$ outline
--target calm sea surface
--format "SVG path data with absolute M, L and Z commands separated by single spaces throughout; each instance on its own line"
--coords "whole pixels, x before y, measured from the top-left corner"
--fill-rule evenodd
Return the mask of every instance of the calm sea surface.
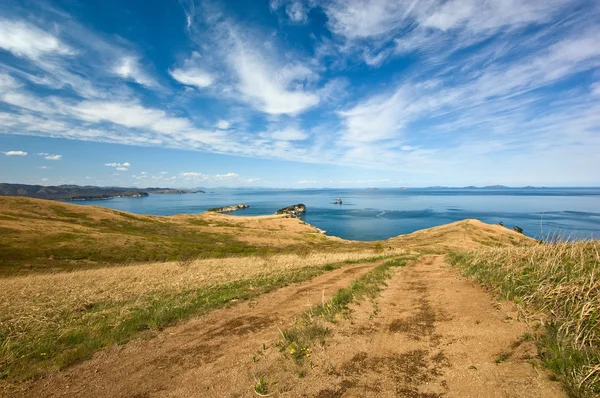
M 559 234 L 565 237 L 582 239 L 600 236 L 600 188 L 537 188 L 533 189 L 393 189 L 368 190 L 360 189 L 264 190 L 209 190 L 205 193 L 176 195 L 151 195 L 145 198 L 119 198 L 103 201 L 72 202 L 83 205 L 96 205 L 139 214 L 166 215 L 201 213 L 209 208 L 242 203 L 250 205 L 249 209 L 229 213 L 235 215 L 265 215 L 274 213 L 279 208 L 298 203 L 304 203 L 307 207 L 305 221 L 327 231 L 329 235 L 356 240 L 378 240 L 468 218 L 475 218 L 488 223 L 503 222 L 506 227 L 520 226 L 528 236 L 537 237 Z M 343 205 L 334 205 L 333 201 L 338 197 L 343 198 Z

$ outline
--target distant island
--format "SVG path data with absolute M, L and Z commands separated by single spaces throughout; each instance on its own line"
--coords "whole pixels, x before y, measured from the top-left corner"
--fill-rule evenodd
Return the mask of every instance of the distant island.
M 511 187 L 503 185 L 489 185 L 487 186 L 480 187 L 474 186 L 456 187 L 442 186 L 433 186 L 427 187 L 424 189 L 537 189 L 546 188 L 544 187 L 527 186 L 523 187 Z
M 85 186 L 71 185 L 49 186 L 18 184 L 0 183 L 0 196 L 20 196 L 43 199 L 71 201 L 106 200 L 112 199 L 116 197 L 146 197 L 150 194 L 172 194 L 203 193 L 203 191 L 191 191 L 178 189 L 164 188 L 148 188 L 144 189 L 116 187 L 107 187 Z

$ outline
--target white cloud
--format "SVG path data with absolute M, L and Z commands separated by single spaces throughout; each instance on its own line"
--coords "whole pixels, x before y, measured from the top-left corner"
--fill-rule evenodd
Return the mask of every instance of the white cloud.
M 294 127 L 290 127 L 280 130 L 274 131 L 268 134 L 272 139 L 280 141 L 299 141 L 304 140 L 309 137 L 306 133 Z
M 200 89 L 204 89 L 212 85 L 215 81 L 215 76 L 207 71 L 205 67 L 205 63 L 198 52 L 193 52 L 189 59 L 185 60 L 182 67 L 172 69 L 168 72 L 174 79 L 183 84 L 188 86 L 192 86 Z
M 42 178 L 41 181 L 47 181 L 50 179 L 46 178 Z
M 139 58 L 132 56 L 124 56 L 117 61 L 113 67 L 112 72 L 126 80 L 130 80 L 142 85 L 150 87 L 158 85 L 144 70 L 140 64 Z
M 415 149 L 414 147 L 407 145 L 403 145 L 401 148 L 402 151 L 411 151 Z
M 255 49 L 251 49 L 250 43 L 236 45 L 235 51 L 230 55 L 232 67 L 238 78 L 238 89 L 248 103 L 257 109 L 269 114 L 277 115 L 284 114 L 294 115 L 302 112 L 318 104 L 320 100 L 318 95 L 303 88 L 305 80 L 314 78 L 314 73 L 308 68 L 301 64 L 290 64 L 278 65 L 277 61 L 269 59 Z
M 409 106 L 409 102 L 404 97 L 404 93 L 402 89 L 398 89 L 390 94 L 383 94 L 374 96 L 362 102 L 347 110 L 340 111 L 339 115 L 343 118 L 345 127 L 344 136 L 344 143 L 348 144 L 370 142 L 398 137 L 400 129 L 405 122 L 406 116 L 406 110 Z
M 0 93 L 7 92 L 11 90 L 15 89 L 21 86 L 13 77 L 9 75 L 4 73 L 0 73 Z
M 286 7 L 286 13 L 291 21 L 298 23 L 303 23 L 307 22 L 308 17 L 307 13 L 308 13 L 307 7 L 303 3 L 302 1 L 296 0 L 290 2 Z
M 239 176 L 239 175 L 235 173 L 229 172 L 230 173 L 222 174 L 223 175 L 218 174 L 214 177 L 217 179 L 227 179 L 238 178 Z
M 308 19 L 308 13 L 309 9 L 312 5 L 313 1 L 309 1 L 307 5 L 303 0 L 270 0 L 270 6 L 271 10 L 278 10 L 279 8 L 284 7 L 287 16 L 291 22 L 296 23 L 306 23 Z
M 401 54 L 412 51 L 427 52 L 437 48 L 437 55 L 454 51 L 484 40 L 501 31 L 506 32 L 513 31 L 528 25 L 548 22 L 551 18 L 576 3 L 576 0 L 533 0 L 524 2 L 516 0 L 490 0 L 486 1 L 470 0 L 414 0 L 410 1 L 382 0 L 363 1 L 359 0 L 333 0 L 322 7 L 328 17 L 328 27 L 341 41 L 333 42 L 336 51 L 345 55 L 352 54 L 356 55 L 369 65 L 378 66 L 393 54 Z M 390 48 L 389 43 L 395 43 L 397 49 Z
M 600 83 L 595 83 L 591 85 L 590 89 L 592 94 L 596 96 L 600 96 Z
M 191 182 L 205 182 L 209 183 L 212 182 L 219 183 L 236 182 L 234 183 L 243 182 L 248 182 L 248 180 L 242 178 L 236 173 L 231 172 L 223 174 L 218 174 L 212 175 L 199 172 L 184 172 L 179 175 L 185 180 Z
M 58 154 L 40 153 L 38 153 L 39 156 L 43 156 L 45 160 L 60 160 L 62 159 L 62 155 Z
M 411 11 L 416 8 L 416 1 L 408 2 L 392 0 L 375 0 L 371 1 L 353 0 L 336 0 L 324 7 L 325 11 L 329 18 L 328 24 L 331 31 L 349 39 L 362 39 L 386 35 L 402 26 L 410 15 Z M 431 2 L 425 1 L 422 3 L 429 3 Z
M 203 89 L 213 84 L 214 80 L 213 76 L 205 71 L 197 67 L 187 67 L 183 69 L 174 69 L 169 72 L 172 77 L 179 82 L 185 85 L 192 86 Z
M 308 180 L 301 180 L 296 183 L 298 184 L 316 184 L 317 182 L 318 181 Z
M 565 0 L 530 0 L 525 2 L 514 0 L 491 0 L 483 2 L 475 0 L 452 0 L 440 4 L 431 15 L 421 15 L 421 24 L 425 27 L 436 28 L 445 31 L 462 27 L 477 33 L 484 31 L 494 31 L 504 26 L 518 27 L 530 23 L 544 22 L 562 6 L 569 2 Z
M 128 171 L 128 168 L 131 166 L 129 162 L 119 163 L 114 162 L 112 163 L 105 163 L 105 166 L 115 168 L 115 170 L 120 171 Z
M 198 132 L 187 118 L 175 117 L 171 117 L 161 110 L 152 108 L 147 108 L 137 104 L 110 102 L 85 101 L 72 108 L 73 115 L 81 119 L 92 122 L 100 122 L 105 121 L 131 128 L 144 128 L 167 134 L 182 133 L 187 131 L 191 133 Z
M 13 151 L 2 152 L 7 156 L 26 156 L 27 154 L 28 153 L 23 151 L 17 150 L 11 150 Z
M 69 47 L 52 34 L 24 21 L 13 21 L 0 18 L 0 48 L 8 51 L 19 57 L 38 58 L 47 55 L 72 55 L 76 53 Z
M 219 120 L 216 124 L 216 126 L 218 129 L 225 130 L 229 128 L 231 123 L 225 120 Z

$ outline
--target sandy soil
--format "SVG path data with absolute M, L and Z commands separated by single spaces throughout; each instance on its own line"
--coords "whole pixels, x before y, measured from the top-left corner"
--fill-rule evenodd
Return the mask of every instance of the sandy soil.
M 296 378 L 292 384 L 285 384 L 285 373 L 290 371 L 292 367 L 265 365 L 261 372 L 272 375 L 271 384 L 291 389 L 280 396 L 322 397 L 408 397 L 412 398 L 457 397 L 565 397 L 560 384 L 550 381 L 546 373 L 531 366 L 536 357 L 536 350 L 533 343 L 522 341 L 522 335 L 530 329 L 517 319 L 516 309 L 509 303 L 499 303 L 474 282 L 461 278 L 456 271 L 445 264 L 442 256 L 429 256 L 408 267 L 398 270 L 378 299 L 355 308 L 352 320 L 335 327 L 333 336 L 324 347 L 312 353 L 312 368 L 304 378 Z
M 519 321 L 512 305 L 497 302 L 472 281 L 463 279 L 438 256 L 428 256 L 405 268 L 399 268 L 377 300 L 356 306 L 352 318 L 332 325 L 332 335 L 324 346 L 314 348 L 308 365 L 300 366 L 282 354 L 276 346 L 280 331 L 290 326 L 306 308 L 327 298 L 334 292 L 375 267 L 377 263 L 352 265 L 326 274 L 302 284 L 285 287 L 251 302 L 244 302 L 165 330 L 157 338 L 137 341 L 98 353 L 93 359 L 41 380 L 22 385 L 16 390 L 0 392 L 6 396 L 149 397 L 256 397 L 253 387 L 259 377 L 266 380 L 270 396 L 305 397 L 564 397 L 560 385 L 550 381 L 544 372 L 533 367 L 535 349 L 531 343 L 519 340 L 529 328 Z

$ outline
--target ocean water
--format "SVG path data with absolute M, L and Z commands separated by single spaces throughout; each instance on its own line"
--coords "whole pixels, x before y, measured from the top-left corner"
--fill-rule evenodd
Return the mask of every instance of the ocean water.
M 234 189 L 221 189 L 209 190 L 205 193 L 176 195 L 151 195 L 145 198 L 119 198 L 99 201 L 71 202 L 83 205 L 96 205 L 139 214 L 166 215 L 201 213 L 209 208 L 242 203 L 250 205 L 249 209 L 228 213 L 232 215 L 268 215 L 283 207 L 302 202 L 308 207 L 303 220 L 327 231 L 328 235 L 349 239 L 366 241 L 383 239 L 468 218 L 475 218 L 488 223 L 503 222 L 506 227 L 520 226 L 525 234 L 536 238 L 554 236 L 576 239 L 600 238 L 600 188 L 524 188 L 522 189 L 382 189 L 377 190 L 357 189 L 256 190 Z M 339 197 L 343 199 L 343 205 L 336 205 L 332 202 Z

